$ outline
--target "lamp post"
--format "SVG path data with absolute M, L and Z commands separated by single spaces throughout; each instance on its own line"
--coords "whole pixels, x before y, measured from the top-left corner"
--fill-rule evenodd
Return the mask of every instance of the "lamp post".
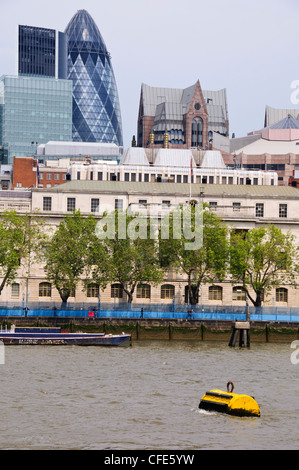
M 102 311 L 101 310 L 101 295 L 99 290 L 98 299 L 98 312 Z
M 249 323 L 250 319 L 250 315 L 248 303 L 248 298 L 246 295 L 246 321 L 248 321 Z

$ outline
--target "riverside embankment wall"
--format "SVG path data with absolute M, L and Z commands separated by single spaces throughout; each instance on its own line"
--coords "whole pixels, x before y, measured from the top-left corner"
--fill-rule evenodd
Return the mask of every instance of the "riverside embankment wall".
M 54 326 L 60 327 L 63 331 L 104 332 L 107 334 L 117 334 L 123 332 L 131 334 L 133 343 L 136 340 L 178 340 L 211 341 L 222 341 L 229 342 L 234 324 L 234 321 L 228 320 L 182 320 L 150 319 L 114 318 L 93 318 L 71 317 L 67 318 L 55 317 L 7 317 L 0 319 L 0 327 L 4 328 L 9 327 L 12 323 L 16 326 Z M 299 327 L 298 322 L 274 322 L 252 321 L 250 324 L 250 342 L 257 342 L 280 343 L 287 342 L 299 339 Z

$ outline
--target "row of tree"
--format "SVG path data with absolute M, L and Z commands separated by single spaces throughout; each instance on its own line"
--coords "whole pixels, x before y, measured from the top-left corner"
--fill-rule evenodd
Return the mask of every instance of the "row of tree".
M 20 268 L 25 269 L 25 275 L 29 275 L 30 263 L 39 262 L 42 255 L 45 261 L 44 268 L 47 278 L 58 291 L 63 302 L 66 302 L 81 280 L 86 288 L 93 281 L 103 289 L 109 284 L 116 283 L 120 284 L 127 295 L 128 302 L 132 302 L 136 286 L 142 283 L 157 285 L 165 279 L 169 267 L 185 275 L 187 280 L 190 303 L 196 304 L 200 287 L 207 283 L 217 283 L 226 280 L 241 285 L 254 306 L 259 306 L 272 288 L 286 284 L 296 286 L 296 277 L 298 273 L 298 249 L 294 236 L 290 233 L 284 233 L 272 224 L 245 231 L 232 230 L 205 205 L 198 219 L 198 208 L 189 206 L 188 209 L 180 209 L 180 213 L 172 213 L 153 230 L 152 219 L 123 212 L 110 214 L 110 221 L 113 220 L 113 234 L 109 236 L 108 223 L 101 226 L 100 235 L 97 219 L 92 215 L 85 217 L 78 211 L 66 216 L 52 234 L 40 215 L 33 214 L 19 215 L 14 211 L 2 212 L 0 226 L 0 294 L 6 284 L 11 284 L 16 277 Z M 189 217 L 185 218 L 181 211 L 189 211 Z M 188 229 L 183 225 L 188 220 Z M 190 244 L 190 239 L 199 243 Z

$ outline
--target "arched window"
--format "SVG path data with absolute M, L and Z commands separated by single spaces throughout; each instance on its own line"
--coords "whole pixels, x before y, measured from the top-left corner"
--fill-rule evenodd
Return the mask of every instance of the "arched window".
M 151 286 L 147 284 L 139 284 L 137 287 L 137 298 L 141 298 L 150 299 L 151 295 Z
M 232 296 L 232 300 L 239 301 L 245 301 L 246 299 L 246 293 L 245 289 L 241 286 L 235 286 L 234 288 L 233 286 Z
M 51 297 L 51 284 L 48 282 L 41 282 L 39 285 L 39 297 Z
M 202 135 L 203 133 L 203 123 L 202 119 L 198 119 L 197 126 L 197 146 L 202 147 L 203 141 Z
M 197 123 L 195 119 L 192 122 L 192 134 L 191 145 L 192 147 L 196 147 L 197 145 Z
M 172 299 L 175 294 L 175 288 L 173 285 L 167 284 L 165 284 L 161 286 L 161 299 Z
M 276 291 L 276 302 L 288 302 L 288 290 L 285 288 L 277 288 Z
M 191 303 L 191 297 L 189 291 L 189 285 L 185 286 L 185 302 L 186 304 Z M 193 294 L 193 299 L 194 299 L 197 304 L 198 302 L 198 292 L 196 292 L 196 285 L 191 285 L 191 289 Z
M 222 300 L 222 287 L 220 286 L 210 286 L 209 289 L 209 300 Z
M 191 146 L 194 147 L 202 147 L 203 141 L 203 122 L 201 118 L 197 118 L 192 120 L 191 135 Z
M 123 298 L 123 286 L 122 288 L 121 284 L 112 284 L 111 287 L 111 298 Z
M 99 295 L 99 285 L 95 283 L 90 283 L 87 287 L 87 297 L 98 297 Z

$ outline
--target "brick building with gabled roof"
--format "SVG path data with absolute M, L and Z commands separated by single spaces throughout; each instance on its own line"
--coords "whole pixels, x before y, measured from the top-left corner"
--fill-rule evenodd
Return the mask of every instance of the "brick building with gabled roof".
M 226 94 L 226 90 L 212 91 L 203 91 L 198 80 L 195 84 L 185 89 L 180 89 L 152 87 L 142 83 L 138 118 L 137 141 L 137 147 L 166 148 L 188 148 L 208 149 L 214 131 L 224 136 L 229 136 L 229 125 Z

